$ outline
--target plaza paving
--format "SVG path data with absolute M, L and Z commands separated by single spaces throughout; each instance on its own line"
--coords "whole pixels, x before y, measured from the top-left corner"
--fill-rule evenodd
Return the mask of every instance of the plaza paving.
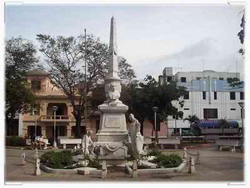
M 19 165 L 21 161 L 20 156 L 23 150 L 17 149 L 6 149 L 5 170 L 5 180 L 9 183 L 12 181 L 22 182 L 27 181 L 158 181 L 156 182 L 163 181 L 179 181 L 220 181 L 229 182 L 244 181 L 244 154 L 240 152 L 232 153 L 228 151 L 219 151 L 212 145 L 204 145 L 189 149 L 194 151 L 199 150 L 201 158 L 200 159 L 201 164 L 196 165 L 196 174 L 187 174 L 187 168 L 181 173 L 175 173 L 167 174 L 163 175 L 159 174 L 153 176 L 147 175 L 140 176 L 136 179 L 132 179 L 129 175 L 125 173 L 123 169 L 116 168 L 116 169 L 108 168 L 108 178 L 104 180 L 97 176 L 86 176 L 75 174 L 76 175 L 62 174 L 53 174 L 47 173 L 42 171 L 41 176 L 34 176 L 34 165 L 29 163 L 24 166 Z M 30 156 L 34 154 L 34 150 L 26 150 L 26 155 Z M 182 150 L 177 151 L 182 153 Z M 167 152 L 166 150 L 163 151 Z

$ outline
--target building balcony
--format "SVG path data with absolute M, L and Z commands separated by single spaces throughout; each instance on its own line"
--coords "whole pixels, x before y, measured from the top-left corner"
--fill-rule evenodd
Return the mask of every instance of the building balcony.
M 56 115 L 55 118 L 56 121 L 59 122 L 69 122 L 70 120 L 70 116 L 66 115 Z M 44 122 L 53 122 L 54 120 L 54 115 L 42 115 L 40 118 L 41 121 Z

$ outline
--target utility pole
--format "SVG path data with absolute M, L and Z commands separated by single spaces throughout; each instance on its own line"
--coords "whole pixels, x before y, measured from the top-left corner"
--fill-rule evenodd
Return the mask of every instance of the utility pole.
M 87 140 L 87 63 L 86 59 L 87 45 L 87 41 L 86 28 L 84 29 L 85 35 L 85 52 L 84 56 L 85 66 L 85 100 L 84 105 L 85 103 L 84 113 L 85 131 L 84 129 L 85 135 L 85 139 L 84 144 L 85 142 L 84 152 L 84 156 L 86 155 L 87 143 L 86 144 Z

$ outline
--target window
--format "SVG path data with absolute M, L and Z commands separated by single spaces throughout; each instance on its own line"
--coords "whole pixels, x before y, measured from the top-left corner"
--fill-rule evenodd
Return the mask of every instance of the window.
M 220 77 L 219 80 L 224 80 L 224 78 L 222 77 Z
M 236 96 L 235 98 L 235 92 L 230 92 L 230 100 L 235 100 Z
M 196 77 L 196 80 L 201 80 L 201 77 Z
M 181 82 L 186 82 L 186 77 L 181 77 Z
M 189 92 L 187 92 L 189 91 L 185 92 L 184 97 L 184 99 L 189 99 Z
M 206 91 L 203 91 L 203 98 L 205 101 L 206 97 Z
M 233 111 L 237 110 L 234 108 L 229 109 L 232 111 Z
M 240 100 L 244 100 L 244 92 L 240 92 Z
M 214 91 L 214 100 L 217 100 L 217 93 L 218 92 Z
M 205 119 L 214 118 L 212 119 L 218 118 L 218 110 L 216 109 L 204 109 L 204 119 Z
M 31 83 L 31 88 L 33 91 L 37 91 L 41 90 L 41 81 L 39 80 L 32 80 Z
M 172 77 L 171 76 L 167 76 L 167 82 L 171 82 L 172 81 Z
M 189 110 L 189 108 L 184 108 L 184 110 Z

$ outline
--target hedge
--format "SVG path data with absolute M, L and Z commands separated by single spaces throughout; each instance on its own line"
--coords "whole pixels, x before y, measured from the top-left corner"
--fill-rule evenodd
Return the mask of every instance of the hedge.
M 25 146 L 26 144 L 26 140 L 24 138 L 16 136 L 7 136 L 6 139 L 6 146 Z

